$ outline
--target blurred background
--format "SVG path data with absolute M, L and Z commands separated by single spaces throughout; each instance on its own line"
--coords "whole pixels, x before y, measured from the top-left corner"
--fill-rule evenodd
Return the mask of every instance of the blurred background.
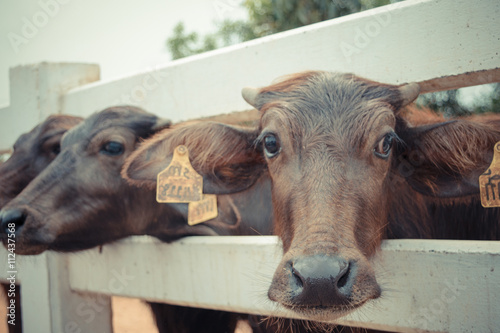
M 140 71 L 150 70 L 169 61 L 302 26 L 389 4 L 398 0 L 187 0 L 180 1 L 168 0 L 108 0 L 104 1 L 92 0 L 1 0 L 0 5 L 0 48 L 0 108 L 9 104 L 8 69 L 14 66 L 44 61 L 96 63 L 100 65 L 102 79 L 107 80 L 121 77 Z M 447 116 L 466 115 L 475 112 L 499 112 L 500 84 L 481 86 L 424 95 L 419 98 L 418 103 L 442 112 Z

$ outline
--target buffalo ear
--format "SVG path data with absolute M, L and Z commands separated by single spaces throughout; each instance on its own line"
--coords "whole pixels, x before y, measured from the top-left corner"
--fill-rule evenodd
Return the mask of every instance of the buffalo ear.
M 246 129 L 213 122 L 199 122 L 183 124 L 164 130 L 145 142 L 128 157 L 121 174 L 133 185 L 155 189 L 156 185 L 157 175 L 169 165 L 172 159 L 174 149 L 179 145 L 187 145 L 192 166 L 197 172 L 203 176 L 204 181 L 203 192 L 214 194 L 227 194 L 242 191 L 253 185 L 258 178 L 265 172 L 266 168 L 264 160 L 261 153 L 254 143 L 258 135 L 257 129 Z
M 151 128 L 153 132 L 158 132 L 164 129 L 171 127 L 172 123 L 171 120 L 163 118 L 158 118 L 155 123 Z
M 463 119 L 423 126 L 406 128 L 398 134 L 404 143 L 396 150 L 395 167 L 413 189 L 425 195 L 445 198 L 460 197 L 479 193 L 479 176 L 486 171 L 492 161 L 494 144 L 500 140 L 500 131 L 486 124 Z

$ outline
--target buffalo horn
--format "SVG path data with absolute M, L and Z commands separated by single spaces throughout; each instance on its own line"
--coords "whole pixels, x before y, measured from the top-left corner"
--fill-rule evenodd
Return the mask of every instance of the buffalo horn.
M 420 86 L 416 83 L 410 83 L 403 85 L 398 88 L 399 92 L 400 92 L 402 107 L 407 105 L 414 101 L 418 96 L 420 92 Z
M 255 107 L 257 107 L 256 104 L 256 99 L 259 93 L 259 91 L 257 88 L 251 87 L 244 87 L 242 90 L 242 96 L 245 100 L 246 102 Z

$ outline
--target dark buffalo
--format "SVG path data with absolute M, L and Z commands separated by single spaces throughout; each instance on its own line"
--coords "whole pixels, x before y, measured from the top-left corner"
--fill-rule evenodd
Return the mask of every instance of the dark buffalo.
M 32 179 L 33 179 L 56 157 L 60 150 L 60 142 L 61 138 L 65 132 L 82 121 L 83 118 L 64 115 L 51 115 L 43 122 L 16 140 L 13 153 L 6 162 L 0 165 L 0 209 L 7 203 L 20 193 Z M 14 290 L 16 310 L 16 326 L 8 325 L 9 332 L 22 332 L 22 327 L 20 299 L 20 289 L 17 285 Z M 8 284 L 2 284 L 5 294 L 8 296 L 10 287 Z
M 119 176 L 125 160 L 142 140 L 171 124 L 135 107 L 114 107 L 92 115 L 64 136 L 61 143 L 61 151 L 55 160 L 14 199 L 0 213 L 0 219 L 3 232 L 1 236 L 6 245 L 8 234 L 14 231 L 9 225 L 15 224 L 16 250 L 17 254 L 37 254 L 46 250 L 67 251 L 77 251 L 104 244 L 131 235 L 151 235 L 168 242 L 189 235 L 228 235 L 269 233 L 271 228 L 270 187 L 254 186 L 243 194 L 218 197 L 219 215 L 216 219 L 194 226 L 189 226 L 186 221 L 187 204 L 157 204 L 155 198 L 155 193 L 146 188 L 132 186 Z M 152 304 L 160 332 L 214 332 L 233 331 L 238 317 L 232 314 L 214 311 L 183 308 L 159 304 Z M 261 212 L 267 219 L 245 207 L 252 202 L 263 207 Z M 189 313 L 191 320 L 183 322 L 166 320 L 170 318 L 180 318 L 183 313 Z
M 56 157 L 60 150 L 60 142 L 63 135 L 70 129 L 82 121 L 82 118 L 65 115 L 52 115 L 29 132 L 19 137 L 14 144 L 14 150 L 12 154 L 6 162 L 0 165 L 0 208 L 1 208 L 20 193 L 28 184 L 32 180 L 43 170 L 47 167 L 52 160 Z

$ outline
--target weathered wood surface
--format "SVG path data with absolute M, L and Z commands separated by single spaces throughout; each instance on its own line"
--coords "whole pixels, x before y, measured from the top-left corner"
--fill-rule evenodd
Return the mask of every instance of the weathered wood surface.
M 15 276 L 15 282 L 22 284 L 21 295 L 23 328 L 25 332 L 89 332 L 112 333 L 111 306 L 110 296 L 90 293 L 82 294 L 71 290 L 68 275 L 68 259 L 66 255 L 55 253 L 50 251 L 36 256 L 16 256 L 14 273 L 7 267 L 8 253 L 2 245 L 0 249 L 0 263 L 2 263 L 0 271 L 0 281 L 7 282 L 10 277 Z M 16 321 L 20 321 L 18 313 Z
M 268 315 L 296 317 L 293 313 L 279 307 L 267 299 L 267 289 L 281 256 L 281 249 L 277 238 L 272 236 L 250 237 L 190 237 L 171 244 L 165 244 L 147 237 L 132 238 L 102 248 L 69 255 L 70 284 L 73 290 L 143 298 L 152 301 L 161 301 L 176 304 Z M 383 296 L 340 321 L 346 324 L 402 332 L 415 332 L 421 329 L 438 332 L 493 332 L 500 327 L 500 300 L 495 296 L 500 294 L 500 242 L 447 241 L 439 240 L 386 240 L 376 261 L 377 276 L 384 291 Z

